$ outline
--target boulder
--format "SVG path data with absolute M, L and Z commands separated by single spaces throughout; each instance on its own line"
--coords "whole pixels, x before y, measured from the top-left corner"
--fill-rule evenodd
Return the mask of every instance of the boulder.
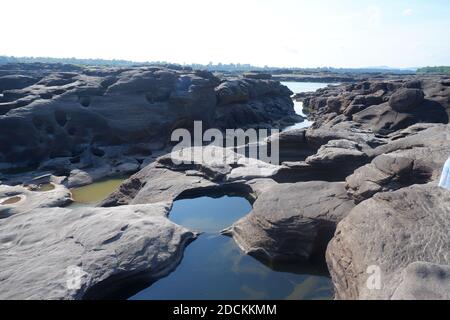
M 125 298 L 134 293 L 132 287 L 147 285 L 171 272 L 177 265 L 181 259 L 185 246 L 196 237 L 196 234 L 176 225 L 168 220 L 167 215 L 170 207 L 166 202 L 153 205 L 131 206 L 112 208 L 85 208 L 72 210 L 60 208 L 38 209 L 6 219 L 0 225 L 0 271 L 1 299 L 65 299 L 86 299 Z
M 291 184 L 278 184 L 269 188 L 257 198 L 249 215 L 236 222 L 230 229 L 224 231 L 224 234 L 231 235 L 243 250 L 247 253 L 262 259 L 271 261 L 282 260 L 305 261 L 323 258 L 326 246 L 332 237 L 337 223 L 347 215 L 354 206 L 353 202 L 346 194 L 343 183 L 333 183 L 313 181 Z
M 420 267 L 411 264 L 419 262 L 446 266 L 450 265 L 450 257 L 448 253 L 450 220 L 450 191 L 440 188 L 434 183 L 423 185 L 416 185 L 393 192 L 380 193 L 356 206 L 338 225 L 335 235 L 328 247 L 326 255 L 328 265 L 334 285 L 337 299 L 395 299 L 416 297 L 422 299 L 446 299 L 450 291 L 449 282 L 445 272 L 439 272 L 436 267 Z M 421 278 L 420 282 L 412 283 L 416 278 Z
M 358 203 L 367 199 L 379 192 L 394 191 L 415 184 L 424 184 L 429 182 L 438 180 L 445 162 L 450 154 L 450 125 L 434 125 L 422 127 L 418 126 L 399 133 L 395 140 L 387 144 L 374 149 L 370 152 L 371 156 L 376 155 L 372 162 L 355 170 L 353 174 L 347 177 L 346 182 L 346 187 L 349 193 L 354 199 Z
M 389 106 L 394 110 L 398 112 L 407 112 L 412 110 L 419 106 L 423 102 L 424 98 L 424 94 L 422 90 L 418 89 L 403 88 L 405 89 L 400 89 L 393 93 L 389 100 Z
M 338 169 L 343 171 L 352 173 L 357 168 L 368 161 L 368 155 L 362 151 L 362 146 L 352 141 L 343 139 L 341 140 L 331 140 L 326 144 L 320 147 L 316 154 L 309 156 L 305 162 L 312 166 L 330 168 Z
M 222 83 L 215 89 L 218 100 L 219 105 L 223 105 L 240 102 L 246 102 L 250 100 L 249 94 L 248 83 L 243 81 L 237 80 L 233 80 L 235 81 L 230 81 Z

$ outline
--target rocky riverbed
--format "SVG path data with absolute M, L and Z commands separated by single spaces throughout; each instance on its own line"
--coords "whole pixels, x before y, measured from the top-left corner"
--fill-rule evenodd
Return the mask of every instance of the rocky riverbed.
M 313 127 L 283 132 L 260 143 L 280 145 L 281 164 L 271 164 L 213 146 L 192 148 L 191 155 L 207 152 L 218 157 L 212 164 L 196 160 L 180 164 L 172 155 L 163 153 L 170 129 L 186 126 L 194 119 L 203 120 L 220 129 L 231 127 L 276 127 L 295 118 L 289 90 L 275 81 L 250 75 L 234 79 L 221 79 L 212 74 L 169 67 L 124 69 L 85 69 L 27 76 L 41 78 L 31 83 L 19 76 L 20 88 L 5 88 L 2 94 L 4 115 L 0 116 L 1 154 L 4 168 L 9 170 L 0 189 L 0 281 L 2 298 L 84 299 L 114 296 L 141 281 L 149 283 L 172 271 L 180 261 L 184 247 L 198 235 L 169 221 L 167 215 L 174 200 L 218 194 L 240 195 L 251 201 L 253 210 L 221 233 L 232 237 L 244 252 L 270 263 L 287 261 L 302 264 L 326 259 L 337 299 L 450 299 L 450 191 L 437 187 L 441 170 L 450 153 L 450 79 L 438 76 L 424 77 L 407 76 L 372 79 L 329 87 L 298 96 L 314 122 Z M 82 184 L 119 170 L 120 165 L 135 173 L 97 208 L 62 209 L 71 200 L 67 186 Z M 83 271 L 78 289 L 67 289 L 66 269 L 74 266 Z M 50 174 L 36 179 L 36 173 L 11 173 L 16 163 L 30 165 L 29 160 L 37 164 L 37 172 Z M 67 91 L 47 97 L 44 93 L 56 86 Z M 42 193 L 35 188 L 48 182 L 55 187 Z M 71 137 L 69 130 L 74 124 L 83 128 Z M 42 131 L 50 122 L 55 132 Z M 161 154 L 155 153 L 150 146 L 158 145 Z M 73 153 L 72 148 L 81 148 L 80 153 Z M 128 151 L 139 146 L 138 153 Z M 141 152 L 144 145 L 151 150 Z
M 259 80 L 250 74 L 239 77 L 224 78 L 205 71 L 200 71 L 173 65 L 149 67 L 121 68 L 84 68 L 67 65 L 20 64 L 0 66 L 0 140 L 0 170 L 7 173 L 30 170 L 68 176 L 69 187 L 87 184 L 106 176 L 139 171 L 171 145 L 170 136 L 173 130 L 179 128 L 192 129 L 194 120 L 202 121 L 204 130 L 211 128 L 279 127 L 301 121 L 294 111 L 290 89 L 267 77 Z M 15 177 L 3 174 L 0 179 L 13 185 Z

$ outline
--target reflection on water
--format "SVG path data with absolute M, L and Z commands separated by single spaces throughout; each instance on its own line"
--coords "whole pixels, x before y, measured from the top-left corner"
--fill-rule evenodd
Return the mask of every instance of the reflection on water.
M 133 296 L 131 299 L 141 300 L 188 299 L 198 300 L 237 299 L 245 300 L 268 299 L 329 299 L 334 295 L 330 279 L 326 276 L 326 272 L 313 267 L 309 270 L 297 264 L 292 264 L 285 267 L 281 265 L 273 269 L 250 256 L 244 254 L 231 238 L 219 235 L 218 231 L 230 226 L 235 221 L 246 214 L 252 209 L 250 204 L 245 198 L 224 196 L 216 199 L 205 197 L 176 201 L 169 217 L 175 222 L 191 229 L 205 232 L 201 236 L 187 247 L 182 261 L 174 272 Z
M 280 82 L 289 88 L 294 94 L 308 92 L 313 92 L 319 89 L 324 88 L 328 86 L 328 84 L 324 83 L 300 82 Z M 306 119 L 305 121 L 295 124 L 291 126 L 284 128 L 283 131 L 287 131 L 297 129 L 307 128 L 311 126 L 313 122 Z M 302 116 L 307 117 L 303 111 L 303 102 L 294 101 L 294 109 L 297 114 Z
M 252 209 L 251 205 L 245 198 L 237 197 L 224 196 L 220 198 L 214 198 L 205 196 L 193 199 L 185 199 L 175 201 L 169 216 L 172 221 L 189 229 L 207 233 L 218 233 L 222 230 L 232 225 L 233 223 L 246 214 Z
M 303 122 L 297 123 L 291 126 L 289 126 L 285 128 L 282 130 L 283 132 L 297 129 L 308 128 L 313 124 L 313 122 L 307 119 L 305 119 Z M 295 101 L 294 102 L 294 107 L 296 114 L 300 115 L 304 117 L 307 118 L 307 115 L 304 114 L 303 109 L 303 102 Z
M 72 196 L 74 200 L 74 204 L 70 207 L 75 206 L 88 204 L 91 205 L 95 205 L 99 203 L 103 200 L 107 198 L 110 194 L 117 190 L 122 183 L 126 178 L 120 177 L 100 181 L 86 186 L 71 189 Z
M 233 239 L 218 235 L 211 235 L 205 234 L 187 247 L 182 262 L 174 272 L 167 277 L 160 280 L 131 298 L 139 300 L 150 299 L 160 300 L 169 299 L 193 299 L 197 300 L 238 299 L 246 300 L 267 299 L 273 300 L 278 299 L 331 299 L 333 295 L 333 288 L 330 280 L 327 276 L 312 275 L 290 272 L 276 272 L 252 257 L 244 254 L 235 243 Z

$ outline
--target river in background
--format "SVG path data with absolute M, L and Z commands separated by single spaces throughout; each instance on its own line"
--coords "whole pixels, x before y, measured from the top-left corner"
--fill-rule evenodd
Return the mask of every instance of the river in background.
M 319 89 L 327 87 L 330 84 L 324 83 L 300 82 L 280 82 L 289 88 L 294 94 L 308 92 L 313 92 Z M 313 122 L 307 119 L 304 121 L 285 128 L 281 131 L 287 131 L 297 129 L 307 128 L 311 126 Z M 294 99 L 294 108 L 296 113 L 304 117 L 308 117 L 303 111 L 303 102 L 295 101 Z
M 81 206 L 94 206 L 98 204 L 116 190 L 125 179 L 124 177 L 116 177 L 102 180 L 86 186 L 72 189 L 71 191 L 75 202 L 70 207 L 74 208 Z M 328 86 L 328 84 L 323 83 L 301 82 L 280 82 L 289 88 L 293 93 L 311 92 Z M 311 127 L 312 122 L 306 119 L 305 121 L 298 123 L 283 129 L 283 131 Z M 306 116 L 303 112 L 303 103 L 301 102 L 294 101 L 294 108 L 296 113 L 306 118 Z

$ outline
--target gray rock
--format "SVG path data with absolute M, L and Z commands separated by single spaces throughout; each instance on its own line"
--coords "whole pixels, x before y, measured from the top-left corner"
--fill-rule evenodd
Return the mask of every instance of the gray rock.
M 289 90 L 276 81 L 255 79 L 222 80 L 207 72 L 189 70 L 172 66 L 86 69 L 81 68 L 73 72 L 56 72 L 50 71 L 37 82 L 19 89 L 3 91 L 0 103 L 0 163 L 13 163 L 17 166 L 42 165 L 49 168 L 58 165 L 66 170 L 81 169 L 78 163 L 86 160 L 86 152 L 97 158 L 105 157 L 106 149 L 124 145 L 121 151 L 109 164 L 123 156 L 132 156 L 131 150 L 153 145 L 166 146 L 174 128 L 190 128 L 195 120 L 203 121 L 205 129 L 212 126 L 220 129 L 272 124 L 286 117 L 295 115 Z M 66 158 L 59 163 L 51 162 L 54 158 Z M 156 149 L 149 148 L 150 153 Z
M 243 76 L 245 78 L 251 79 L 255 79 L 268 80 L 272 78 L 272 75 L 267 73 L 257 72 L 247 72 L 249 73 L 244 73 Z
M 0 284 L 2 288 L 0 295 L 0 299 L 90 299 L 119 297 L 136 284 L 148 284 L 166 275 L 174 269 L 181 259 L 185 246 L 197 236 L 195 234 L 170 222 L 166 216 L 169 209 L 169 204 L 160 203 L 155 205 L 129 206 L 114 208 L 86 208 L 73 210 L 60 208 L 40 209 L 5 219 L 0 225 Z
M 399 89 L 390 97 L 389 102 L 390 107 L 396 111 L 401 112 L 405 112 L 413 110 L 417 107 L 423 102 L 424 98 L 424 94 L 422 90 L 418 89 Z
M 30 76 L 20 75 L 7 75 L 5 76 L 1 76 L 0 79 L 0 93 L 7 90 L 17 89 L 21 89 L 31 85 L 37 82 L 39 80 L 35 78 Z
M 423 262 L 415 262 L 407 266 L 403 271 L 401 282 L 395 291 L 392 297 L 393 300 L 450 300 L 450 266 L 446 265 L 439 265 Z
M 69 190 L 63 186 L 58 184 L 53 184 L 54 189 L 43 192 L 29 190 L 32 188 L 27 188 L 20 186 L 14 186 L 0 185 L 0 219 L 6 218 L 13 215 L 22 214 L 28 212 L 32 212 L 36 209 L 41 208 L 48 208 L 69 205 L 72 201 L 72 196 Z
M 393 192 L 377 194 L 372 198 L 363 202 L 356 207 L 339 223 L 334 237 L 328 247 L 326 256 L 328 265 L 334 284 L 337 299 L 390 299 L 410 296 L 415 290 L 411 283 L 411 277 L 417 277 L 417 269 L 405 269 L 413 263 L 420 262 L 449 266 L 450 262 L 449 248 L 450 240 L 448 231 L 450 227 L 450 191 L 438 187 L 435 183 L 423 185 L 416 185 Z M 443 279 L 438 290 L 421 291 L 419 299 L 435 298 L 446 298 L 450 289 L 449 282 Z M 380 269 L 381 288 L 373 287 L 366 285 L 374 271 L 368 268 L 373 266 Z M 422 277 L 421 283 L 416 283 L 416 288 L 420 287 L 432 289 L 436 283 L 435 276 L 430 272 L 428 277 Z
M 175 152 L 171 154 L 163 156 L 131 177 L 121 185 L 117 191 L 104 200 L 101 206 L 112 206 L 128 204 L 141 204 L 165 201 L 173 201 L 187 193 L 195 193 L 200 194 L 222 189 L 234 192 L 242 193 L 250 198 L 253 192 L 258 192 L 253 189 L 256 180 L 264 180 L 276 176 L 281 167 L 273 165 L 254 159 L 247 158 L 230 150 L 217 147 L 210 146 L 208 147 L 197 147 L 184 149 L 182 153 Z
M 228 230 L 223 233 L 232 235 L 235 240 L 246 253 L 268 260 L 296 260 L 303 261 L 323 257 L 328 241 L 332 238 L 337 222 L 346 216 L 355 205 L 346 194 L 343 183 L 316 182 L 274 185 L 261 194 L 255 202 L 251 213 L 237 222 Z
M 358 144 L 352 141 L 346 140 L 332 140 L 320 147 L 316 154 L 311 156 L 306 159 L 306 163 L 312 166 L 330 168 L 330 167 L 351 173 L 357 168 L 368 161 L 368 155 L 362 151 L 363 148 Z
M 306 138 L 306 129 L 296 129 L 287 131 L 268 137 L 267 141 L 268 145 L 275 143 L 279 144 L 279 153 L 281 162 L 292 161 L 301 161 L 305 160 L 308 156 L 312 155 L 317 149 L 308 145 Z
M 371 150 L 373 155 L 377 155 L 371 163 L 359 168 L 351 175 L 346 180 L 346 187 L 356 202 L 361 202 L 379 192 L 393 191 L 408 186 L 415 184 L 422 184 L 439 179 L 444 164 L 450 154 L 450 125 L 434 125 L 432 126 L 418 127 L 412 128 L 398 133 L 394 140 L 387 144 Z

